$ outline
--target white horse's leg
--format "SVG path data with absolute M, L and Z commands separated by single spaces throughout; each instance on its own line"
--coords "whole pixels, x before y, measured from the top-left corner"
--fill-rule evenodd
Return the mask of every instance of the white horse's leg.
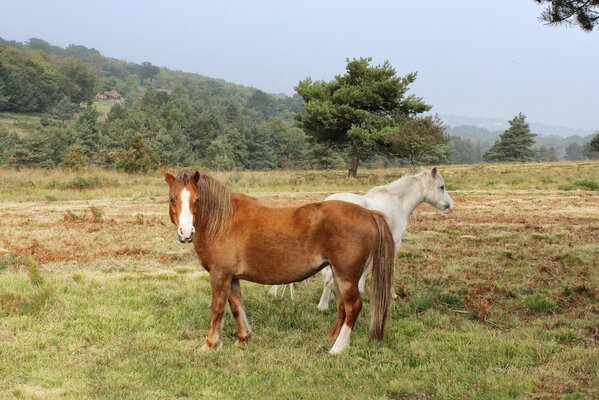
M 294 290 L 294 283 L 290 283 L 289 285 L 290 293 L 290 297 L 292 301 L 295 301 Z
M 358 287 L 360 294 L 364 294 L 365 292 L 366 279 L 371 272 L 372 267 L 372 263 L 369 263 L 367 267 L 364 271 L 358 283 Z
M 268 294 L 274 297 L 277 297 L 278 291 L 280 287 L 280 285 L 272 285 L 272 286 L 268 293 L 270 293 Z
M 334 277 L 331 269 L 329 265 L 322 270 L 323 278 L 323 291 L 318 305 L 318 309 L 322 311 L 327 310 L 332 299 L 333 290 L 331 286 L 334 286 Z

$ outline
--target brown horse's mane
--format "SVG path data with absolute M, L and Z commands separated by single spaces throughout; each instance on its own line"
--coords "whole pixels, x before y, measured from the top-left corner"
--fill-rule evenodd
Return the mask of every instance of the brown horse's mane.
M 207 241 L 210 242 L 214 240 L 226 229 L 234 214 L 234 207 L 232 199 L 232 191 L 225 185 L 208 175 L 200 173 L 196 187 L 198 191 L 200 199 L 199 205 L 196 216 L 196 228 L 199 223 L 205 224 L 205 233 Z M 176 179 L 188 183 L 194 184 L 193 173 L 186 171 L 182 171 L 178 174 Z

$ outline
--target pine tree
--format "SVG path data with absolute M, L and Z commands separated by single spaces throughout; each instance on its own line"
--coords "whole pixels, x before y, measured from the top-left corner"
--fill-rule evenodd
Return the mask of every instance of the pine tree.
M 584 146 L 585 155 L 589 158 L 592 159 L 599 159 L 599 131 L 597 131 L 592 138 L 590 142 L 586 143 Z
M 355 177 L 360 162 L 365 160 L 385 149 L 384 139 L 387 128 L 399 125 L 408 117 L 430 110 L 431 106 L 427 104 L 419 97 L 407 94 L 409 87 L 416 79 L 416 73 L 410 73 L 403 77 L 398 76 L 388 61 L 376 66 L 370 65 L 372 58 L 348 59 L 345 74 L 336 76 L 331 82 L 313 81 L 309 78 L 300 82 L 295 89 L 305 102 L 305 112 L 296 115 L 296 119 L 303 130 L 317 142 L 341 148 L 348 157 L 348 176 Z
M 526 118 L 521 112 L 509 122 L 510 126 L 500 137 L 488 151 L 483 154 L 483 161 L 525 161 L 532 160 L 535 155 L 535 151 L 531 148 L 535 142 L 534 138 L 536 134 L 531 133 L 528 123 L 525 120 Z

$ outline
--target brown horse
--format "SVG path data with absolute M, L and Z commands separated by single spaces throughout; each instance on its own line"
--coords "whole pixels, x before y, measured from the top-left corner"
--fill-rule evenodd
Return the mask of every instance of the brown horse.
M 382 214 L 347 202 L 333 201 L 314 203 L 295 208 L 276 208 L 266 207 L 252 197 L 232 192 L 224 185 L 204 174 L 182 171 L 176 177 L 165 172 L 165 178 L 170 187 L 170 218 L 177 228 L 180 243 L 192 242 L 202 265 L 209 273 L 212 294 L 211 311 L 211 328 L 201 351 L 221 348 L 222 318 L 228 301 L 237 326 L 237 345 L 251 341 L 252 333 L 248 323 L 241 298 L 240 279 L 265 284 L 284 284 L 299 281 L 315 274 L 327 265 L 331 266 L 336 279 L 337 303 L 337 317 L 328 336 L 335 341 L 329 353 L 337 354 L 349 347 L 350 335 L 362 306 L 358 282 L 369 260 L 373 261 L 373 281 L 370 334 L 374 337 L 382 340 L 390 312 L 394 261 L 394 244 L 392 235 Z

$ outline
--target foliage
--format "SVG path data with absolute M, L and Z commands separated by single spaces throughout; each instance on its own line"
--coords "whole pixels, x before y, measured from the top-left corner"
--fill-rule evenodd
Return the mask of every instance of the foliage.
M 450 162 L 454 164 L 470 164 L 482 161 L 482 146 L 480 142 L 476 142 L 467 138 L 465 139 L 458 136 L 451 136 L 449 145 L 450 149 Z
M 129 139 L 129 149 L 125 150 L 121 150 L 117 156 L 116 167 L 118 170 L 122 170 L 126 172 L 146 172 L 154 170 L 159 166 L 159 161 L 156 152 L 150 148 L 147 142 L 143 137 L 141 133 L 137 132 Z
M 52 116 L 60 121 L 65 126 L 66 121 L 71 119 L 74 115 L 78 107 L 70 101 L 68 96 L 64 96 L 51 110 Z
M 318 142 L 342 146 L 349 158 L 348 176 L 355 176 L 359 163 L 380 151 L 384 141 L 385 129 L 401 124 L 407 118 L 426 111 L 432 108 L 414 95 L 406 96 L 409 86 L 416 80 L 416 73 L 411 73 L 403 77 L 396 76 L 396 72 L 388 62 L 375 66 L 370 66 L 371 58 L 347 60 L 346 74 L 337 76 L 330 82 L 319 81 L 315 82 L 308 78 L 300 82 L 295 89 L 305 102 L 305 112 L 297 114 L 296 118 L 302 129 Z
M 440 154 L 447 153 L 442 146 L 448 143 L 449 139 L 441 122 L 438 118 L 428 116 L 417 118 L 406 118 L 404 122 L 396 126 L 385 129 L 385 140 L 390 145 L 392 153 L 403 158 L 407 158 L 412 166 L 425 161 L 431 157 L 431 153 L 439 152 L 433 160 L 428 160 L 434 162 L 443 161 L 445 157 Z
M 584 152 L 584 147 L 577 143 L 572 143 L 566 147 L 565 152 L 565 159 L 574 161 L 575 160 L 582 160 L 586 159 L 585 150 Z
M 500 135 L 500 139 L 482 156 L 485 161 L 523 161 L 532 160 L 535 154 L 533 148 L 535 134 L 531 133 L 528 124 L 525 120 L 526 117 L 520 113 L 509 122 L 510 127 Z
M 66 149 L 66 153 L 60 164 L 61 167 L 70 169 L 76 171 L 81 170 L 89 166 L 89 159 L 84 155 L 85 151 L 84 147 L 80 144 L 73 144 Z
M 547 148 L 546 146 L 540 146 L 535 152 L 535 154 L 534 159 L 538 161 L 557 161 L 558 157 L 555 148 L 551 147 Z
M 599 131 L 597 131 L 592 138 L 589 143 L 585 144 L 584 149 L 585 156 L 591 159 L 599 159 Z
M 550 25 L 568 24 L 569 25 L 578 25 L 582 30 L 590 32 L 599 24 L 599 0 L 534 0 L 540 4 L 549 3 L 541 15 L 540 19 Z

